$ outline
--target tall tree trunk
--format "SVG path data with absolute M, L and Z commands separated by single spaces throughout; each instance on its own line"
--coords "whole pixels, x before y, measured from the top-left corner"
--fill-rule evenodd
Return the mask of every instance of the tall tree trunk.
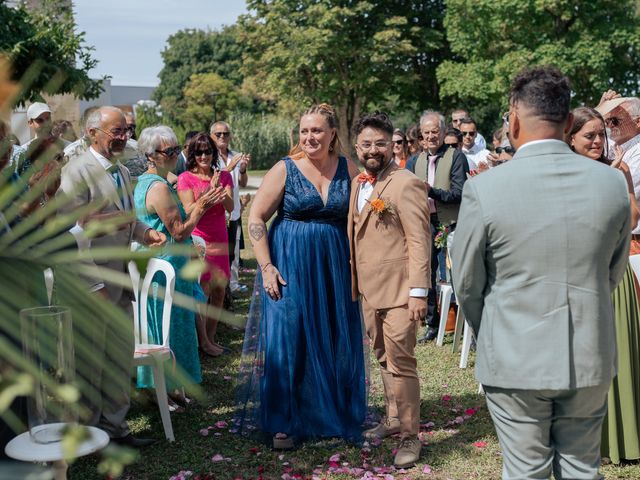
M 352 128 L 355 122 L 359 119 L 362 100 L 356 96 L 355 92 L 350 91 L 343 102 L 337 105 L 336 109 L 339 125 L 338 135 L 342 146 L 342 152 L 346 155 L 355 160 L 356 157 L 354 147 L 355 138 L 352 137 Z

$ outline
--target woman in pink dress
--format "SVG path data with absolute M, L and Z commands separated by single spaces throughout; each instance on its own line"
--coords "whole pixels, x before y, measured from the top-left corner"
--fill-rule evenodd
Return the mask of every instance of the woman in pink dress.
M 226 212 L 231 212 L 234 208 L 232 190 L 233 181 L 230 173 L 216 169 L 218 153 L 215 144 L 207 134 L 199 133 L 191 139 L 187 146 L 186 161 L 186 171 L 179 176 L 177 184 L 178 195 L 188 215 L 200 196 L 211 188 L 220 185 L 224 187 L 227 195 L 223 202 L 210 208 L 202 217 L 191 235 L 201 237 L 206 243 L 205 259 L 208 269 L 201 275 L 200 283 L 210 305 L 216 309 L 221 309 L 224 301 L 225 291 L 230 275 L 226 221 Z M 224 349 L 214 341 L 218 320 L 219 319 L 210 316 L 200 320 L 198 329 L 200 348 L 206 353 L 212 356 L 217 356 L 223 353 Z

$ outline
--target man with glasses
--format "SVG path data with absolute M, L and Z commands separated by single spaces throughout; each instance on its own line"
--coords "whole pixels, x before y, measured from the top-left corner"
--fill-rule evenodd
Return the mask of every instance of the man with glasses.
M 132 179 L 135 182 L 138 176 L 142 175 L 146 171 L 147 167 L 146 160 L 137 152 L 137 142 L 132 138 L 131 133 L 132 129 L 131 125 L 127 124 L 127 140 L 124 150 L 118 154 L 118 160 L 128 169 Z M 82 124 L 84 128 L 82 137 L 66 146 L 64 150 L 65 158 L 68 160 L 81 155 L 88 151 L 91 144 L 91 140 L 86 126 L 88 117 L 100 107 L 94 106 L 86 109 L 83 115 Z M 135 132 L 135 123 L 132 128 Z
M 416 157 L 409 158 L 406 165 L 407 169 L 414 173 L 425 182 L 428 195 L 428 205 L 430 213 L 432 240 L 436 238 L 437 230 L 441 225 L 448 225 L 451 230 L 455 229 L 464 184 L 467 179 L 469 168 L 465 155 L 459 150 L 450 148 L 444 144 L 446 126 L 444 116 L 436 111 L 426 110 L 421 117 L 420 124 L 424 151 Z M 428 293 L 428 308 L 426 318 L 426 332 L 419 338 L 419 342 L 426 342 L 436 338 L 439 326 L 439 321 L 436 286 L 436 274 L 439 263 L 438 256 L 441 250 L 432 242 L 431 257 L 431 287 Z
M 620 150 L 622 154 L 622 159 L 629 167 L 633 182 L 636 199 L 640 202 L 640 99 L 635 97 L 617 97 L 603 102 L 596 108 L 604 117 L 609 136 L 615 143 L 615 147 L 608 150 L 609 158 L 613 158 L 616 150 Z M 633 250 L 640 254 L 640 224 L 632 226 L 632 236 Z
M 231 275 L 229 287 L 232 293 L 247 291 L 248 287 L 239 283 L 239 268 L 240 250 L 243 246 L 241 216 L 240 187 L 246 187 L 248 180 L 247 168 L 250 161 L 250 155 L 233 152 L 229 147 L 232 137 L 231 129 L 228 123 L 221 121 L 211 124 L 210 134 L 218 150 L 218 167 L 229 171 L 233 179 L 233 192 L 234 208 L 229 217 L 228 228 L 229 256 Z
M 125 253 L 133 240 L 148 246 L 162 246 L 166 241 L 165 235 L 136 220 L 130 174 L 118 159 L 127 143 L 127 130 L 124 116 L 120 110 L 114 107 L 102 107 L 89 114 L 86 125 L 86 131 L 91 143 L 87 151 L 70 159 L 62 170 L 60 187 L 57 194 L 62 202 L 61 213 L 69 214 L 89 205 L 94 205 L 93 211 L 80 223 L 92 221 L 103 225 L 111 223 L 113 228 L 105 234 L 92 239 L 90 248 L 120 247 Z M 99 394 L 98 400 L 92 398 L 90 406 L 93 416 L 89 424 L 97 425 L 108 433 L 115 442 L 135 447 L 147 446 L 154 441 L 133 437 L 125 420 L 129 408 L 129 395 L 134 343 L 132 326 L 126 327 L 114 318 L 97 318 L 90 339 L 92 357 L 85 360 L 91 363 L 92 378 L 87 379 Z M 118 285 L 107 283 L 104 289 L 109 301 L 132 316 L 131 293 Z M 109 259 L 96 259 L 96 264 L 117 272 L 126 273 L 125 261 L 121 257 Z
M 460 120 L 458 128 L 462 134 L 462 152 L 465 154 L 470 170 L 477 170 L 480 163 L 486 161 L 487 156 L 490 152 L 485 148 L 480 146 L 476 141 L 479 134 L 476 123 L 471 117 L 466 117 Z
M 451 114 L 451 122 L 450 124 L 453 128 L 460 129 L 460 126 L 462 119 L 469 118 L 470 116 L 467 110 L 460 108 L 454 110 Z M 486 141 L 482 134 L 478 132 L 475 139 L 475 143 L 481 148 L 486 148 Z

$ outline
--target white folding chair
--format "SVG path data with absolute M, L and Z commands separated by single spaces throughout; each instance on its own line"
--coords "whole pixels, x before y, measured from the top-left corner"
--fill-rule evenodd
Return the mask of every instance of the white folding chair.
M 128 265 L 130 277 L 132 281 L 135 299 L 132 303 L 134 308 L 134 329 L 135 341 L 134 366 L 146 365 L 152 368 L 157 400 L 166 438 L 171 442 L 175 441 L 170 415 L 164 369 L 164 363 L 173 356 L 169 344 L 170 323 L 176 274 L 172 265 L 165 260 L 153 258 L 148 261 L 146 273 L 141 285 L 139 272 L 136 263 L 131 260 Z M 150 344 L 148 332 L 148 313 L 147 308 L 149 297 L 149 292 L 152 287 L 152 280 L 156 272 L 161 272 L 165 275 L 166 279 L 162 317 L 162 337 L 159 344 Z
M 453 287 L 449 284 L 441 284 L 440 287 L 439 303 L 440 313 L 440 319 L 438 332 L 436 342 L 436 346 L 443 346 L 445 332 L 448 315 L 451 303 L 451 299 L 453 292 Z

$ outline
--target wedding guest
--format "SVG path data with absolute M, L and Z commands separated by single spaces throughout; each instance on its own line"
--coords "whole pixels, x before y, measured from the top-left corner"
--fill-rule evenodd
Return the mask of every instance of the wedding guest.
M 225 192 L 224 200 L 211 207 L 202 215 L 192 233 L 206 241 L 205 260 L 209 269 L 200 277 L 200 283 L 209 304 L 218 312 L 222 308 L 227 284 L 230 276 L 228 255 L 226 219 L 225 212 L 230 212 L 234 209 L 232 179 L 229 172 L 217 170 L 217 147 L 206 133 L 199 133 L 188 143 L 186 171 L 178 177 L 177 188 L 178 195 L 188 215 L 196 208 L 197 201 L 211 189 L 223 188 Z M 200 331 L 207 334 L 200 338 L 200 347 L 206 353 L 212 356 L 218 356 L 225 352 L 223 347 L 216 343 L 215 338 L 218 323 L 219 313 L 214 313 L 199 321 L 207 323 Z
M 259 267 L 245 340 L 238 394 L 238 423 L 244 433 L 256 427 L 272 441 L 274 448 L 292 448 L 295 440 L 322 437 L 341 437 L 354 441 L 359 440 L 366 411 L 366 395 L 362 329 L 358 302 L 351 300 L 349 249 L 346 227 L 352 177 L 359 173 L 358 168 L 341 154 L 336 115 L 331 105 L 321 104 L 307 109 L 299 120 L 299 144 L 267 173 L 253 201 L 249 217 L 249 231 Z M 267 223 L 277 211 L 277 215 L 267 232 Z
M 476 138 L 478 134 L 476 122 L 470 117 L 465 117 L 459 121 L 459 128 L 463 137 L 462 150 L 467 160 L 470 170 L 477 170 L 479 162 L 485 162 L 489 151 L 476 142 Z
M 384 438 L 400 432 L 400 442 L 394 457 L 394 465 L 399 468 L 410 468 L 420 459 L 421 443 L 418 437 L 420 418 L 420 392 L 416 358 L 414 353 L 418 323 L 426 315 L 427 304 L 426 299 L 430 276 L 429 263 L 431 241 L 427 197 L 424 185 L 416 176 L 397 166 L 391 159 L 390 140 L 394 131 L 388 116 L 380 111 L 362 116 L 354 128 L 357 157 L 366 170 L 352 182 L 348 227 L 351 259 L 352 297 L 355 301 L 361 296 L 365 327 L 380 367 L 384 388 L 386 417 L 377 425 L 363 433 L 367 439 Z
M 127 136 L 124 116 L 120 110 L 114 107 L 100 107 L 89 115 L 85 128 L 91 145 L 86 152 L 70 159 L 62 169 L 61 185 L 56 195 L 62 198 L 61 213 L 74 212 L 88 205 L 95 205 L 94 210 L 86 220 L 119 222 L 120 228 L 91 240 L 91 249 L 103 247 L 117 247 L 128 249 L 131 241 L 135 240 L 147 246 L 162 246 L 166 241 L 165 235 L 136 220 L 132 214 L 134 205 L 130 175 L 128 171 L 118 160 L 118 156 L 125 148 Z M 134 351 L 133 328 L 124 332 L 118 323 L 109 318 L 98 318 L 95 323 L 92 338 L 94 354 L 92 362 L 95 373 L 93 379 L 100 394 L 99 400 L 93 409 L 94 417 L 91 422 L 107 432 L 113 441 L 138 448 L 151 444 L 154 440 L 137 438 L 131 434 L 126 419 L 130 404 L 130 381 Z M 131 295 L 118 284 L 108 283 L 104 290 L 111 303 L 132 315 Z M 120 257 L 95 262 L 100 266 L 124 273 L 126 264 Z
M 640 368 L 638 355 L 640 351 L 640 314 L 637 291 L 632 268 L 628 263 L 623 280 L 614 291 L 612 297 L 614 312 L 618 365 L 618 373 L 610 386 L 607 403 L 608 408 L 603 425 L 601 453 L 615 464 L 619 464 L 621 460 L 634 460 L 640 458 L 640 381 Z M 575 152 L 588 158 L 609 165 L 606 155 L 607 137 L 604 119 L 595 109 L 588 107 L 580 107 L 573 110 L 573 124 L 567 136 L 567 142 Z M 624 175 L 627 183 L 631 208 L 631 224 L 636 224 L 640 215 L 636 202 L 632 180 L 628 167 L 622 160 L 623 149 L 616 147 L 617 154 L 612 166 L 619 169 Z
M 498 435 L 503 459 L 502 479 L 532 478 L 599 479 L 601 428 L 606 409 L 607 394 L 616 371 L 615 334 L 611 293 L 623 277 L 628 261 L 630 215 L 626 181 L 620 173 L 598 162 L 590 162 L 570 150 L 563 137 L 571 125 L 570 105 L 571 91 L 568 79 L 553 67 L 537 67 L 521 71 L 514 79 L 509 93 L 508 136 L 517 150 L 513 160 L 487 173 L 474 176 L 465 186 L 452 252 L 453 282 L 458 301 L 477 339 L 476 378 L 484 387 L 488 408 Z
M 406 163 L 409 153 L 407 141 L 406 137 L 403 132 L 399 129 L 395 129 L 392 139 L 393 145 L 393 159 L 396 164 L 401 168 L 405 168 Z
M 240 197 L 240 189 L 247 186 L 248 178 L 247 169 L 251 158 L 250 154 L 240 153 L 230 150 L 230 144 L 233 137 L 229 123 L 219 121 L 212 124 L 210 131 L 210 135 L 218 150 L 218 168 L 223 169 L 230 173 L 233 181 L 233 210 L 229 213 L 228 226 L 230 277 L 229 286 L 231 293 L 238 292 L 244 292 L 248 290 L 247 286 L 239 283 L 239 270 L 240 248 L 242 228 Z
M 455 228 L 464 184 L 470 169 L 465 156 L 460 150 L 452 149 L 444 145 L 444 140 L 446 128 L 444 116 L 438 112 L 431 110 L 426 110 L 420 118 L 420 128 L 423 139 L 422 143 L 424 150 L 420 155 L 411 157 L 407 162 L 406 168 L 417 175 L 426 185 L 429 198 L 428 202 L 430 215 L 432 245 L 431 254 L 431 286 L 429 290 L 425 332 L 418 340 L 422 343 L 433 340 L 438 336 L 439 320 L 436 287 L 436 273 L 439 265 L 438 256 L 441 250 L 433 243 L 440 225 L 449 225 L 452 230 Z
M 495 151 L 496 148 L 500 147 L 502 143 L 502 139 L 504 130 L 502 126 L 493 132 L 493 136 L 492 140 L 493 150 Z
M 451 126 L 460 130 L 461 123 L 462 119 L 471 117 L 469 113 L 466 109 L 459 108 L 454 110 L 451 114 L 451 119 L 450 126 Z M 478 132 L 476 137 L 475 142 L 478 147 L 482 149 L 486 148 L 486 141 L 482 134 Z
M 637 201 L 640 205 L 640 99 L 635 97 L 621 97 L 614 92 L 609 91 L 604 93 L 603 98 L 611 98 L 602 102 L 595 108 L 604 116 L 605 124 L 610 129 L 610 136 L 622 153 L 622 159 L 628 166 L 633 180 L 634 190 Z M 640 224 L 634 224 L 632 228 L 632 254 L 640 253 Z M 613 159 L 617 151 L 617 148 L 609 148 L 608 158 Z
M 418 155 L 422 150 L 422 146 L 421 144 L 422 140 L 422 136 L 418 125 L 414 125 L 407 129 L 407 133 L 406 135 L 408 151 L 409 156 Z
M 167 126 L 146 127 L 141 133 L 138 143 L 140 155 L 147 159 L 148 167 L 147 171 L 139 177 L 134 192 L 134 199 L 138 220 L 165 234 L 169 245 L 181 244 L 192 245 L 191 234 L 195 227 L 210 208 L 224 201 L 226 194 L 222 186 L 210 190 L 196 200 L 188 216 L 177 195 L 167 179 L 167 174 L 173 170 L 180 150 L 174 132 Z M 186 384 L 170 377 L 167 384 L 173 401 L 184 404 L 188 402 L 183 387 L 201 382 L 201 375 L 196 328 L 196 316 L 193 310 L 174 305 L 171 310 L 170 332 L 169 336 L 171 349 L 174 353 L 176 362 L 184 376 Z M 163 249 L 155 256 L 171 263 L 176 272 L 175 291 L 201 302 L 207 300 L 198 282 L 185 280 L 179 273 L 189 259 L 188 256 Z M 158 287 L 164 287 L 167 281 L 161 273 L 154 281 L 153 291 L 157 294 L 149 300 L 148 311 L 149 332 L 152 343 L 160 343 L 162 338 L 162 329 L 163 299 L 157 296 Z M 138 387 L 153 387 L 153 379 L 150 367 L 141 365 L 138 369 Z M 206 344 L 209 350 L 213 349 L 212 345 Z M 175 404 L 171 405 L 175 410 L 179 407 Z M 207 332 L 202 332 L 205 339 Z
M 461 149 L 463 137 L 461 132 L 456 128 L 450 127 L 446 129 L 444 139 L 444 143 L 447 147 L 455 149 Z

